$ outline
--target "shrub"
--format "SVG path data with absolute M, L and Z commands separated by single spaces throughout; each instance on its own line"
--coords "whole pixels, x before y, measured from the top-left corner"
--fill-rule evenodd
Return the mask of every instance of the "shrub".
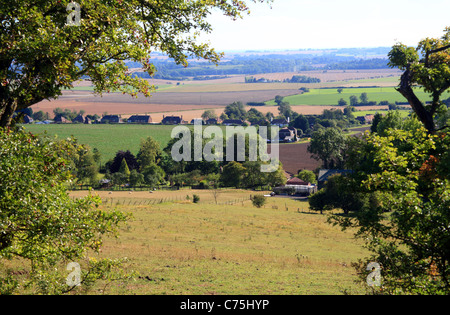
M 194 203 L 198 203 L 200 201 L 200 197 L 198 195 L 194 194 L 193 197 L 193 201 Z
M 267 198 L 265 196 L 261 195 L 254 195 L 256 196 L 252 196 L 252 203 L 254 207 L 260 208 L 266 204 Z

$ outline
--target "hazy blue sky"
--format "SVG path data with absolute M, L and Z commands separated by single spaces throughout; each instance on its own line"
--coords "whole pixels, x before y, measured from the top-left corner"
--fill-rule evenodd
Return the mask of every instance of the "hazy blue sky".
M 219 14 L 214 14 L 210 20 L 215 31 L 206 38 L 220 51 L 234 50 L 306 49 L 312 48 L 368 47 L 391 46 L 398 41 L 410 45 L 416 45 L 418 41 L 426 37 L 440 37 L 445 27 L 450 25 L 450 0 L 320 0 L 273 0 L 272 9 L 266 4 L 251 4 L 251 16 L 244 16 L 243 20 L 233 21 Z

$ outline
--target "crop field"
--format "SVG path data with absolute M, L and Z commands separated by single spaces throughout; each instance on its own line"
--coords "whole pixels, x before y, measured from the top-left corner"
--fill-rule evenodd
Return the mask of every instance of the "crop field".
M 237 75 L 222 79 L 198 81 L 176 81 L 149 79 L 150 83 L 158 87 L 157 91 L 149 99 L 141 96 L 136 99 L 120 93 L 106 93 L 101 97 L 93 96 L 92 87 L 88 81 L 79 82 L 72 91 L 64 91 L 63 96 L 56 100 L 45 100 L 31 107 L 35 111 L 41 110 L 51 114 L 56 107 L 73 110 L 83 110 L 88 114 L 95 114 L 102 115 L 102 113 L 128 115 L 149 113 L 155 116 L 154 121 L 160 121 L 163 115 L 171 115 L 179 113 L 184 113 L 188 119 L 196 118 L 206 109 L 214 109 L 220 114 L 225 106 L 236 101 L 246 102 L 266 102 L 273 105 L 273 100 L 278 94 L 284 97 L 293 105 L 337 105 L 337 101 L 342 97 L 346 100 L 350 95 L 348 93 L 363 93 L 355 89 L 350 92 L 350 87 L 381 86 L 377 89 L 370 89 L 364 92 L 370 93 L 369 99 L 374 101 L 387 100 L 393 101 L 397 100 L 404 101 L 401 95 L 392 88 L 398 84 L 399 70 L 357 70 L 335 71 L 312 71 L 285 73 L 274 73 L 255 75 L 255 78 L 263 77 L 270 80 L 278 80 L 282 81 L 295 75 L 302 75 L 320 78 L 323 82 L 314 84 L 292 83 L 245 83 L 245 75 Z M 316 88 L 347 87 L 340 96 L 335 89 L 325 90 Z M 312 88 L 311 92 L 301 95 L 298 89 L 302 87 Z M 305 108 L 305 113 L 313 110 Z
M 337 89 L 311 89 L 308 93 L 285 97 L 285 101 L 289 102 L 292 105 L 337 105 L 339 100 L 342 98 L 350 105 L 350 96 L 354 95 L 358 97 L 363 93 L 367 93 L 369 101 L 376 101 L 377 103 L 381 101 L 388 101 L 392 103 L 397 102 L 406 102 L 406 99 L 397 91 L 392 87 L 373 87 L 371 88 L 367 87 L 365 88 L 344 88 L 343 93 L 338 93 Z M 417 90 L 416 95 L 423 101 L 430 101 L 431 97 L 422 90 Z M 269 105 L 276 105 L 273 101 L 266 103 Z
M 122 227 L 118 238 L 106 240 L 100 256 L 114 258 L 127 257 L 129 261 L 126 267 L 128 271 L 136 271 L 140 274 L 136 279 L 116 282 L 108 286 L 97 286 L 90 294 L 140 294 L 213 295 L 222 294 L 239 295 L 243 294 L 258 295 L 287 295 L 310 294 L 319 295 L 360 294 L 365 292 L 365 285 L 355 283 L 356 275 L 351 263 L 359 259 L 364 259 L 368 254 L 359 241 L 354 238 L 351 231 L 343 232 L 338 228 L 326 223 L 327 216 L 310 212 L 306 202 L 287 198 L 269 197 L 266 205 L 259 209 L 252 206 L 248 196 L 257 192 L 241 190 L 219 190 L 216 204 L 211 191 L 200 191 L 183 190 L 176 192 L 182 197 L 198 193 L 201 202 L 195 204 L 188 200 L 160 203 L 152 205 L 142 205 L 142 199 L 170 197 L 174 192 L 147 192 L 117 193 L 98 192 L 105 201 L 102 207 L 106 210 L 112 207 L 131 214 L 133 218 Z M 74 192 L 72 197 L 80 197 L 87 192 Z M 111 205 L 107 198 L 114 200 Z M 235 199 L 243 200 L 232 203 Z

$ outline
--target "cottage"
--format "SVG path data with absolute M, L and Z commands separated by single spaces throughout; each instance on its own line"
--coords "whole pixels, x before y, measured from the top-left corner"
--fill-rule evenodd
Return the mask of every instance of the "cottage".
M 318 190 L 317 189 L 316 185 L 312 185 L 311 183 L 304 182 L 304 181 L 296 177 L 294 177 L 287 181 L 286 185 L 274 188 L 274 192 L 275 194 L 286 195 L 299 195 L 308 196 L 316 192 Z
M 284 119 L 272 119 L 271 124 L 273 126 L 277 126 L 281 128 L 287 127 L 289 124 L 289 117 L 287 120 L 283 118 Z
M 70 121 L 61 115 L 57 115 L 54 120 L 55 123 L 60 124 L 66 123 L 70 123 Z
M 214 118 L 209 118 L 211 119 L 206 120 L 206 124 L 209 125 L 217 125 L 218 123 L 218 119 Z
M 30 116 L 26 115 L 23 117 L 23 120 L 24 124 L 30 124 L 34 121 Z
M 152 122 L 152 119 L 150 115 L 134 115 L 130 117 L 129 117 L 127 121 L 128 123 L 141 124 L 148 124 Z
M 101 122 L 102 123 L 120 123 L 120 117 L 117 115 L 106 115 L 102 117 Z
M 89 117 L 84 117 L 86 116 L 79 114 L 81 115 L 79 115 L 75 118 L 74 118 L 72 122 L 74 123 L 78 123 L 89 124 L 91 123 L 91 119 L 87 118 Z
M 287 127 L 289 128 L 284 128 L 279 131 L 279 141 L 282 142 L 296 142 L 297 140 L 297 130 L 293 127 Z
M 162 124 L 169 125 L 177 125 L 182 123 L 183 121 L 183 116 L 179 117 L 180 116 L 163 116 Z

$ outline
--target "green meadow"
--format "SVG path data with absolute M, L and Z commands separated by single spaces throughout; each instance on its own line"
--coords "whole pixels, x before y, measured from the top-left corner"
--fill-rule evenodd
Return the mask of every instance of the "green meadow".
M 378 103 L 382 101 L 388 101 L 392 103 L 399 102 L 406 102 L 406 99 L 393 87 L 373 87 L 369 88 L 344 88 L 342 92 L 338 93 L 337 88 L 323 89 L 310 89 L 310 92 L 286 97 L 283 99 L 291 104 L 289 105 L 337 105 L 339 100 L 342 98 L 350 104 L 350 98 L 353 94 L 358 97 L 363 93 L 367 93 L 369 101 L 375 101 Z M 422 89 L 417 88 L 416 91 L 417 96 L 424 102 L 431 100 L 429 95 L 425 93 Z M 275 101 L 268 101 L 266 105 L 275 105 Z
M 137 154 L 141 140 L 150 136 L 160 143 L 162 149 L 165 147 L 171 138 L 171 133 L 174 126 L 156 125 L 141 125 L 119 124 L 94 124 L 90 125 L 78 124 L 59 124 L 39 125 L 33 124 L 31 125 L 26 125 L 25 129 L 37 135 L 45 135 L 45 133 L 50 137 L 56 137 L 59 139 L 65 139 L 69 137 L 73 137 L 77 139 L 79 143 L 88 145 L 92 148 L 97 148 L 101 154 L 102 164 L 114 157 L 118 150 L 126 151 L 130 150 L 133 154 Z

